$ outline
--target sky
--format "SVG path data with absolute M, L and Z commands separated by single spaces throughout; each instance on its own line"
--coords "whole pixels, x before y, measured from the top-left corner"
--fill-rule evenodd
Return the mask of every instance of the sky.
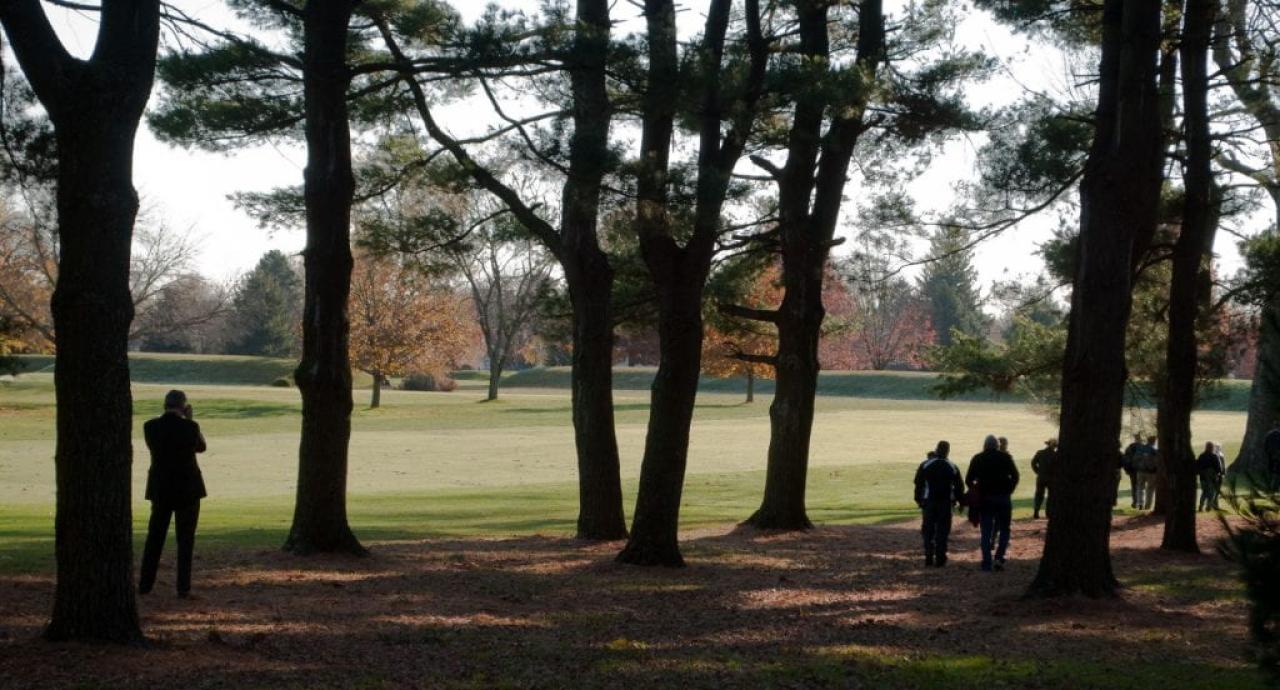
M 229 280 L 251 269 L 263 253 L 273 248 L 295 254 L 306 244 L 302 230 L 264 230 L 227 198 L 235 192 L 256 191 L 301 184 L 306 151 L 299 145 L 263 146 L 226 153 L 213 153 L 172 147 L 157 140 L 145 125 L 140 129 L 135 156 L 135 185 L 152 215 L 198 239 L 200 252 L 196 268 L 213 279 Z M 1071 87 L 1072 78 L 1061 56 L 1031 43 L 980 15 L 967 19 L 956 34 L 957 43 L 1001 57 L 1003 68 L 996 77 L 965 92 L 974 105 L 999 106 L 1018 100 L 1028 89 L 1054 91 Z M 1049 236 L 1056 218 L 1034 218 L 979 246 L 973 260 L 985 290 L 993 281 L 1032 277 L 1043 270 L 1034 249 Z M 953 185 L 976 175 L 975 159 L 981 136 L 954 139 L 932 163 L 926 173 L 907 187 L 921 208 L 943 209 L 954 198 Z M 96 29 L 96 19 L 52 8 L 49 12 L 64 43 L 73 54 L 86 55 L 92 50 Z M 177 0 L 173 3 L 209 24 L 236 26 L 235 20 L 220 0 Z M 457 133 L 489 120 L 486 106 L 451 108 L 442 115 L 443 125 Z M 1234 239 L 1220 232 L 1218 246 L 1223 273 L 1230 274 L 1240 265 Z M 702 2 L 684 2 L 681 16 L 682 32 L 692 31 L 701 21 Z M 847 187 L 844 217 L 847 221 L 865 192 L 854 178 Z M 461 0 L 454 3 L 467 22 L 483 12 L 484 3 Z M 627 2 L 615 3 L 615 19 L 634 22 L 639 12 Z M 504 0 L 498 6 L 527 8 L 534 3 L 527 0 Z M 916 242 L 916 254 L 924 254 L 923 243 Z

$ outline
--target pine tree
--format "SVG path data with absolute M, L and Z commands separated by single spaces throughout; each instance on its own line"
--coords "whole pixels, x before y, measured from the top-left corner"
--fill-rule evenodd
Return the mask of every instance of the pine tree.
M 970 336 L 979 337 L 985 332 L 987 318 L 982 314 L 977 272 L 972 263 L 972 251 L 966 248 L 968 238 L 964 229 L 953 225 L 942 225 L 930 238 L 930 254 L 935 260 L 926 265 L 919 282 L 920 289 L 929 306 L 931 322 L 939 345 L 948 346 L 953 343 L 953 331 Z
M 277 249 L 263 255 L 256 266 L 241 282 L 233 303 L 232 327 L 237 329 L 237 334 L 228 350 L 234 354 L 274 357 L 295 357 L 300 348 L 298 326 L 302 304 L 301 284 L 287 257 Z

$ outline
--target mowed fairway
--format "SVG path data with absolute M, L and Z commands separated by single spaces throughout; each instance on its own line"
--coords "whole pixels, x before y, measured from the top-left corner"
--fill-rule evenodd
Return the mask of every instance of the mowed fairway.
M 511 388 L 496 402 L 484 402 L 473 384 L 451 393 L 386 391 L 381 409 L 367 409 L 367 391 L 357 391 L 352 438 L 349 488 L 352 525 L 364 540 L 453 535 L 569 535 L 576 516 L 576 467 L 567 390 Z M 1028 459 L 1055 427 L 1024 404 L 819 397 L 813 440 L 809 492 L 811 518 L 824 524 L 867 524 L 912 518 L 911 481 L 914 467 L 938 439 L 949 439 L 962 466 L 988 432 L 1008 436 L 1015 456 L 1029 476 Z M 202 549 L 233 545 L 260 547 L 281 543 L 290 520 L 296 475 L 300 402 L 296 389 L 255 386 L 184 384 L 211 447 L 200 459 L 210 494 L 200 516 Z M 52 567 L 54 410 L 51 374 L 36 372 L 0 386 L 0 572 L 43 572 Z M 681 525 L 692 528 L 742 521 L 756 506 L 760 497 L 769 431 L 767 396 L 748 406 L 736 393 L 701 393 L 692 435 Z M 647 393 L 621 390 L 615 398 L 627 510 L 633 502 L 648 413 Z M 147 514 L 141 498 L 148 462 L 140 422 L 157 413 L 167 384 L 135 383 L 135 529 L 142 531 Z M 1222 441 L 1230 457 L 1243 432 L 1244 414 L 1202 411 L 1194 419 L 1197 437 Z M 1032 481 L 1024 481 L 1018 492 L 1020 512 L 1028 511 Z

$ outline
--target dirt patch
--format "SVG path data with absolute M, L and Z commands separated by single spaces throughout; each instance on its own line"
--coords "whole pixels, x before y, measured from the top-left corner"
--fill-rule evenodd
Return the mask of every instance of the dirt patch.
M 371 558 L 298 558 L 274 551 L 197 553 L 194 602 L 173 595 L 170 553 L 154 593 L 140 600 L 140 611 L 153 644 L 145 649 L 46 644 L 35 639 L 51 605 L 52 577 L 0 577 L 0 674 L 6 686 L 257 687 L 261 686 L 426 687 L 439 685 L 542 687 L 615 685 L 663 687 L 745 685 L 788 664 L 847 659 L 853 676 L 801 676 L 798 685 L 856 685 L 858 664 L 873 660 L 984 657 L 1036 664 L 1081 662 L 1121 667 L 1135 661 L 1244 669 L 1245 607 L 1231 569 L 1211 548 L 1222 529 L 1208 517 L 1201 520 L 1201 556 L 1159 552 L 1160 525 L 1149 517 L 1118 521 L 1113 537 L 1114 567 L 1128 588 L 1118 600 L 1023 601 L 1020 597 L 1032 577 L 1042 545 L 1044 522 L 1017 522 L 1007 571 L 979 572 L 976 530 L 957 520 L 952 560 L 945 569 L 923 568 L 915 524 L 864 527 L 823 527 L 801 534 L 768 534 L 729 528 L 685 534 L 686 569 L 645 569 L 613 564 L 618 544 L 588 544 L 559 538 L 457 539 L 374 543 Z

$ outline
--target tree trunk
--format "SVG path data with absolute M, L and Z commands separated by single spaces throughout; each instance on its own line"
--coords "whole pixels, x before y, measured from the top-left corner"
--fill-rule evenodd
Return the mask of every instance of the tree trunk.
M 679 513 L 687 461 L 689 435 L 700 373 L 702 337 L 701 292 L 706 277 L 683 274 L 659 293 L 659 367 L 652 386 L 650 415 L 636 507 L 630 540 L 618 557 L 619 562 L 640 565 L 684 566 L 678 543 Z M 681 252 L 669 260 L 676 261 L 685 254 Z
M 309 0 L 304 10 L 304 71 L 305 129 L 309 159 L 304 173 L 307 239 L 305 258 L 305 300 L 303 320 L 303 356 L 294 376 L 303 399 L 297 498 L 292 526 L 284 548 L 298 554 L 325 552 L 366 553 L 347 524 L 346 493 L 352 386 L 348 348 L 349 330 L 347 307 L 353 261 L 350 248 L 349 223 L 354 188 L 346 96 L 350 76 L 345 60 L 346 39 L 353 6 L 352 2 Z
M 1160 0 L 1106 0 L 1103 11 L 1103 35 L 1095 134 L 1081 184 L 1081 224 L 1063 375 L 1059 458 L 1055 464 L 1053 509 L 1049 514 L 1043 557 L 1028 594 L 1035 596 L 1087 595 L 1095 597 L 1112 595 L 1117 587 L 1109 552 L 1112 498 L 1124 399 L 1126 327 L 1131 312 L 1133 259 L 1146 250 L 1141 238 L 1154 234 L 1162 176 L 1162 146 L 1156 83 L 1156 57 L 1160 43 Z
M 613 326 L 611 308 L 612 271 L 603 252 L 597 250 L 563 263 L 574 312 L 571 385 L 573 416 L 579 475 L 579 511 L 576 536 L 581 539 L 614 540 L 626 538 L 627 533 L 623 504 L 612 394 L 612 370 Z
M 60 257 L 51 308 L 57 340 L 54 382 L 56 401 L 56 490 L 55 549 L 57 572 L 53 613 L 44 634 L 50 640 L 95 640 L 134 644 L 142 641 L 132 577 L 131 444 L 132 405 L 127 354 L 128 336 L 133 310 L 129 281 L 132 230 L 139 202 L 131 180 L 136 130 L 152 86 L 159 29 L 159 6 L 154 0 L 102 2 L 97 46 L 87 62 L 70 57 L 59 41 L 38 1 L 17 0 L 0 5 L 0 18 L 23 71 L 54 125 L 58 157 L 57 200 Z
M 745 402 L 749 404 L 754 402 L 755 375 L 753 368 L 748 368 L 746 375 L 746 393 Z
M 572 402 L 579 481 L 579 511 L 576 536 L 581 539 L 616 540 L 627 536 L 622 494 L 612 394 L 613 321 L 612 304 L 613 270 L 598 240 L 599 197 L 608 159 L 608 136 L 612 113 L 607 88 L 607 66 L 610 30 L 609 4 L 607 0 L 579 0 L 570 79 L 573 96 L 573 132 L 570 142 L 570 171 L 562 191 L 562 221 L 559 245 L 553 248 L 563 267 L 573 307 Z
M 494 401 L 498 399 L 499 395 L 499 388 L 504 362 L 504 357 L 500 354 L 495 354 L 491 352 L 489 356 L 489 370 L 488 387 L 486 401 Z
M 1184 180 L 1185 193 L 1181 229 L 1174 249 L 1168 320 L 1166 404 L 1162 406 L 1169 418 L 1159 425 L 1169 490 L 1169 495 L 1162 549 L 1199 552 L 1196 535 L 1197 483 L 1190 420 L 1195 398 L 1198 352 L 1196 321 L 1208 297 L 1200 286 L 1208 280 L 1204 257 L 1211 251 L 1217 223 L 1215 194 L 1211 168 L 1212 148 L 1207 99 L 1209 87 L 1207 69 L 1211 30 L 1215 20 L 1216 0 L 1187 0 L 1181 43 L 1185 132 L 1187 152 Z
M 376 409 L 380 407 L 380 399 L 383 380 L 381 373 L 375 371 L 372 375 L 373 379 L 370 409 Z
M 831 123 L 825 136 L 822 129 L 830 104 L 825 89 L 807 88 L 797 103 L 789 136 L 787 161 L 778 179 L 784 298 L 773 319 L 778 331 L 775 393 L 770 409 L 771 431 L 763 502 L 747 522 L 757 528 L 798 530 L 813 527 L 805 509 L 807 472 L 819 369 L 818 348 L 825 311 L 821 296 L 829 254 L 840 212 L 847 172 L 855 144 L 864 127 L 863 114 L 874 86 L 873 78 L 884 55 L 885 35 L 881 0 L 864 0 L 860 5 L 856 67 L 861 83 L 852 103 L 841 103 L 830 116 Z M 799 7 L 800 50 L 817 64 L 829 59 L 827 5 L 813 2 Z
M 1233 478 L 1247 479 L 1264 476 L 1267 471 L 1267 458 L 1263 449 L 1264 438 L 1280 414 L 1280 302 L 1273 297 L 1261 309 L 1256 355 L 1256 362 L 1250 393 L 1245 434 L 1238 454 L 1229 469 Z

